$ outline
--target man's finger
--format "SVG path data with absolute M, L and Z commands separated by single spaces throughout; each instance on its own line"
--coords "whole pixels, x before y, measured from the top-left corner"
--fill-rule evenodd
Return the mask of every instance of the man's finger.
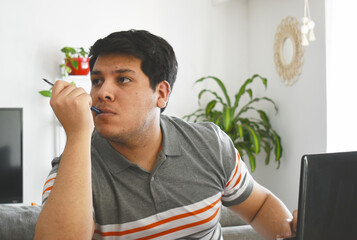
M 286 219 L 286 220 L 282 222 L 281 226 L 281 230 L 280 235 L 285 238 L 293 236 L 292 235 L 291 225 L 292 219 Z
M 296 234 L 297 228 L 297 218 L 298 210 L 294 210 L 292 214 L 293 214 L 292 227 L 293 232 L 295 232 Z
M 54 84 L 53 88 L 52 89 L 52 96 L 55 96 L 59 94 L 66 86 L 71 85 L 67 82 L 62 80 L 57 80 Z

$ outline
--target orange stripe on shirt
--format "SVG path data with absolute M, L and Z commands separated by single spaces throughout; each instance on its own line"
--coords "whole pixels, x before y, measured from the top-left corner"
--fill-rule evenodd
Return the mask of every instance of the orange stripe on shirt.
M 52 179 L 48 179 L 45 183 L 44 186 L 49 182 L 56 179 L 57 178 L 50 178 Z
M 238 158 L 237 163 L 235 168 L 235 172 L 233 176 L 229 182 L 227 183 L 225 187 L 227 187 L 231 182 L 234 178 L 236 174 L 238 171 L 240 156 L 238 152 L 237 151 L 237 156 Z
M 202 213 L 214 207 L 221 199 L 220 197 L 218 200 L 203 208 L 198 210 L 182 214 L 165 219 L 148 225 L 128 230 L 115 232 L 102 232 L 99 230 L 95 230 L 95 233 L 99 234 L 103 236 L 121 236 L 134 233 L 141 231 L 149 230 L 150 229 L 169 222 L 192 216 Z
M 42 195 L 44 195 L 45 192 L 50 190 L 54 187 L 52 186 L 47 188 L 43 191 Z
M 242 174 L 240 174 L 239 177 L 236 182 L 232 188 L 234 188 L 238 183 L 239 185 L 239 183 L 241 179 Z
M 215 218 L 218 213 L 218 212 L 220 209 L 218 208 L 213 215 L 206 219 L 196 222 L 188 224 L 174 228 L 168 230 L 155 234 L 141 238 L 135 239 L 138 240 L 151 239 L 165 235 L 179 231 L 189 228 L 190 228 L 204 224 L 211 221 L 211 220 Z

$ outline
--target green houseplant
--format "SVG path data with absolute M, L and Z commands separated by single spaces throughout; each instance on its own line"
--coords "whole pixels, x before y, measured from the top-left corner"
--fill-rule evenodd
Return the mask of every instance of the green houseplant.
M 74 75 L 87 75 L 89 72 L 89 63 L 88 52 L 84 50 L 83 46 L 79 48 L 68 47 L 64 47 L 60 50 L 65 54 L 65 62 L 59 66 L 64 69 L 62 76 L 66 76 L 67 74 Z
M 68 47 L 63 47 L 60 52 L 63 52 L 65 56 L 64 63 L 60 65 L 62 72 L 62 77 L 66 77 L 69 75 L 87 75 L 89 72 L 89 63 L 88 52 L 82 47 L 78 48 Z M 40 94 L 45 97 L 51 97 L 52 93 L 52 86 L 49 90 L 45 90 L 39 91 Z M 71 82 L 72 85 L 75 82 Z
M 275 103 L 272 99 L 265 97 L 254 97 L 250 84 L 254 81 L 260 79 L 266 90 L 267 86 L 267 79 L 256 74 L 246 80 L 235 95 L 233 104 L 227 93 L 226 87 L 220 79 L 213 76 L 209 76 L 198 79 L 195 84 L 202 82 L 209 79 L 214 80 L 223 92 L 223 98 L 216 92 L 209 89 L 202 89 L 198 95 L 198 99 L 200 106 L 201 98 L 205 93 L 209 93 L 214 98 L 203 107 L 199 107 L 199 109 L 192 113 L 183 117 L 189 121 L 191 120 L 195 122 L 202 121 L 208 121 L 213 122 L 221 128 L 232 140 L 235 146 L 239 152 L 248 156 L 252 173 L 256 168 L 256 156 L 262 149 L 266 152 L 265 165 L 269 164 L 271 152 L 274 150 L 275 160 L 279 169 L 280 165 L 280 161 L 282 154 L 281 138 L 278 134 L 272 127 L 269 119 L 265 111 L 255 106 L 257 102 L 264 101 L 270 103 L 274 108 L 277 114 L 278 109 Z M 240 101 L 243 96 L 249 97 L 247 103 L 240 107 Z M 217 109 L 219 105 L 221 108 Z

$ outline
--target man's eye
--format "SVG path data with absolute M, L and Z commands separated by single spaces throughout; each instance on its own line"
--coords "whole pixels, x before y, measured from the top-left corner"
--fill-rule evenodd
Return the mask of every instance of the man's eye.
M 103 80 L 97 79 L 93 79 L 92 82 L 92 86 L 94 86 L 99 85 L 102 81 Z
M 126 77 L 119 77 L 118 80 L 119 83 L 127 83 L 131 81 L 132 80 Z

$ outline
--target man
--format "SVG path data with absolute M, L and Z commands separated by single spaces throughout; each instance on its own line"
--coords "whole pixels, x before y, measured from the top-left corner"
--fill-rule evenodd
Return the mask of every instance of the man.
M 36 227 L 35 239 L 217 239 L 221 239 L 219 220 L 221 205 L 226 205 L 267 239 L 275 239 L 276 235 L 289 236 L 293 233 L 289 224 L 292 216 L 280 200 L 253 180 L 235 148 L 228 136 L 212 123 L 193 124 L 173 117 L 161 115 L 166 106 L 176 78 L 177 68 L 176 58 L 172 47 L 163 39 L 144 31 L 130 30 L 111 34 L 105 38 L 97 41 L 90 50 L 90 64 L 92 85 L 90 97 L 84 90 L 62 81 L 56 81 L 52 91 L 51 106 L 66 132 L 67 140 L 64 151 L 60 158 L 55 158 L 52 163 L 53 168 L 45 184 L 43 196 L 43 208 Z M 100 114 L 91 113 L 90 108 L 91 104 L 101 110 Z

